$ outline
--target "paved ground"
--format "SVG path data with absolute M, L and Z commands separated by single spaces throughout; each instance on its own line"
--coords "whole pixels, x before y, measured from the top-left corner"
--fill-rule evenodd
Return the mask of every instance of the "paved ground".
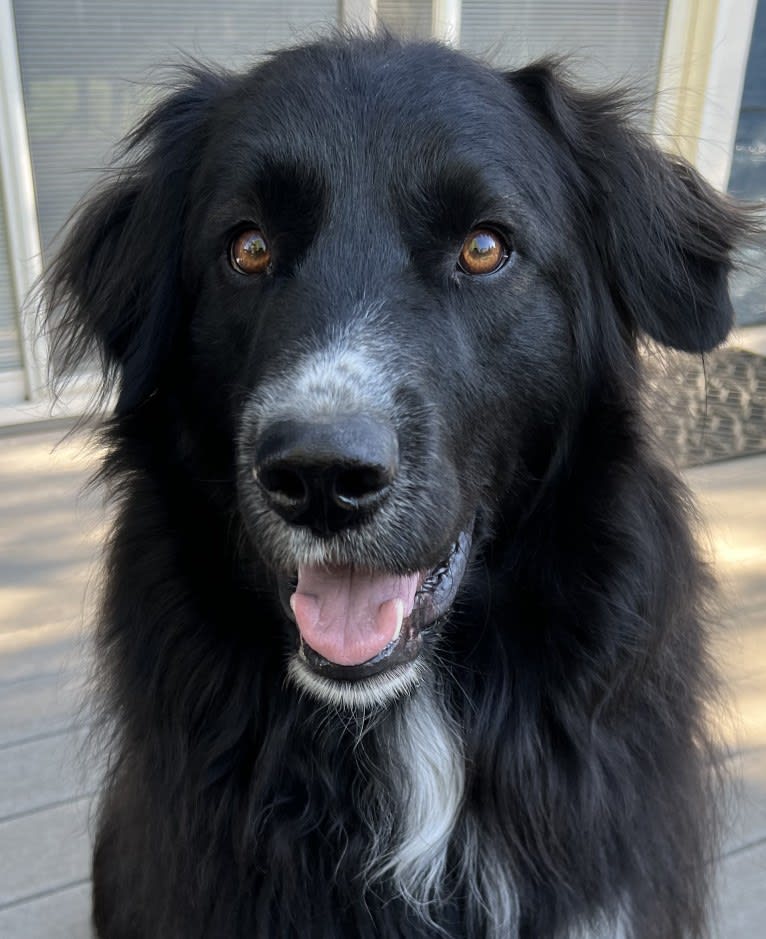
M 78 495 L 93 462 L 79 440 L 66 441 L 50 454 L 62 432 L 0 437 L 0 936 L 5 939 L 86 939 L 88 935 L 90 813 L 97 776 L 85 756 L 88 715 L 81 701 L 88 651 L 83 636 L 83 608 L 91 564 L 105 531 L 98 497 Z M 744 784 L 722 861 L 719 939 L 751 939 L 764 934 L 766 867 L 766 454 L 700 468 L 687 472 L 709 524 L 711 548 L 728 587 L 730 612 L 720 644 L 720 657 L 736 703 L 737 720 L 724 731 L 735 749 L 734 765 Z

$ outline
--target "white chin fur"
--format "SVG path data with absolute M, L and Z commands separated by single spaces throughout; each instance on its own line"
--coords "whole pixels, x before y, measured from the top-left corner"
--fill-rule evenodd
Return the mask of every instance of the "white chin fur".
M 398 666 L 368 678 L 355 681 L 346 681 L 327 678 L 316 674 L 296 653 L 291 656 L 288 662 L 288 677 L 298 689 L 324 704 L 348 711 L 371 711 L 383 707 L 412 692 L 422 680 L 424 667 L 418 660 Z

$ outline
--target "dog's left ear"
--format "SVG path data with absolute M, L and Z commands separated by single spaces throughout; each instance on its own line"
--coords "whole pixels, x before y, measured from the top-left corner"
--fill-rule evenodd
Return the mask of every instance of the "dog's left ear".
M 125 159 L 107 177 L 106 182 L 77 209 L 60 250 L 47 270 L 45 305 L 54 368 L 60 378 L 74 373 L 84 364 L 92 367 L 95 359 L 102 365 L 104 393 L 118 385 L 117 414 L 128 413 L 151 395 L 176 342 L 182 311 L 180 270 L 188 185 L 205 138 L 207 117 L 221 90 L 221 77 L 203 68 L 191 67 L 182 71 L 182 80 L 123 142 Z
M 508 81 L 521 94 L 560 149 L 574 200 L 573 209 L 581 225 L 581 237 L 591 244 L 602 267 L 616 309 L 631 333 L 641 330 L 663 344 L 692 353 L 710 350 L 726 338 L 734 320 L 728 288 L 733 249 L 760 232 L 756 211 L 716 192 L 688 163 L 663 153 L 629 121 L 625 96 L 613 93 L 599 94 L 577 90 L 562 77 L 558 65 L 543 62 L 505 75 Z

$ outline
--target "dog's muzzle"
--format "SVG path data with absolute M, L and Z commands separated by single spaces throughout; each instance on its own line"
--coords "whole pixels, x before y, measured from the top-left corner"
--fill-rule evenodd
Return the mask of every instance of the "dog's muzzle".
M 454 599 L 465 570 L 470 546 L 470 530 L 460 533 L 438 566 L 402 572 L 367 568 L 360 565 L 299 565 L 293 576 L 280 580 L 280 595 L 285 612 L 297 627 L 299 660 L 316 675 L 339 681 L 358 681 L 415 661 L 422 647 L 424 630 L 446 613 Z M 307 529 L 320 540 L 343 537 L 343 532 L 360 526 L 379 512 L 388 500 L 399 471 L 399 451 L 396 433 L 386 421 L 362 413 L 310 421 L 280 419 L 261 429 L 254 447 L 253 476 L 267 505 L 288 524 Z

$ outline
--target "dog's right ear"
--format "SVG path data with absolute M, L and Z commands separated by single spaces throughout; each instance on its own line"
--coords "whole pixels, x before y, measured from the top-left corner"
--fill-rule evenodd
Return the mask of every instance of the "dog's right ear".
M 124 142 L 124 164 L 113 171 L 110 179 L 81 205 L 73 217 L 63 245 L 47 271 L 45 282 L 45 306 L 53 369 L 60 378 L 99 358 L 107 392 L 117 380 L 119 391 L 116 413 L 131 411 L 156 388 L 159 370 L 171 351 L 181 315 L 180 263 L 186 189 L 204 137 L 208 113 L 220 94 L 223 78 L 200 68 L 185 69 L 183 83 L 143 119 Z
M 507 74 L 506 80 L 523 96 L 557 146 L 567 174 L 574 217 L 578 220 L 580 241 L 592 250 L 594 263 L 602 270 L 614 306 L 627 332 L 641 332 L 669 347 L 696 353 L 708 351 L 723 341 L 731 328 L 734 315 L 727 284 L 736 248 L 761 238 L 763 220 L 757 207 L 740 204 L 713 190 L 690 164 L 661 152 L 632 124 L 627 96 L 612 92 L 601 93 L 578 90 L 565 79 L 558 63 L 542 62 Z

